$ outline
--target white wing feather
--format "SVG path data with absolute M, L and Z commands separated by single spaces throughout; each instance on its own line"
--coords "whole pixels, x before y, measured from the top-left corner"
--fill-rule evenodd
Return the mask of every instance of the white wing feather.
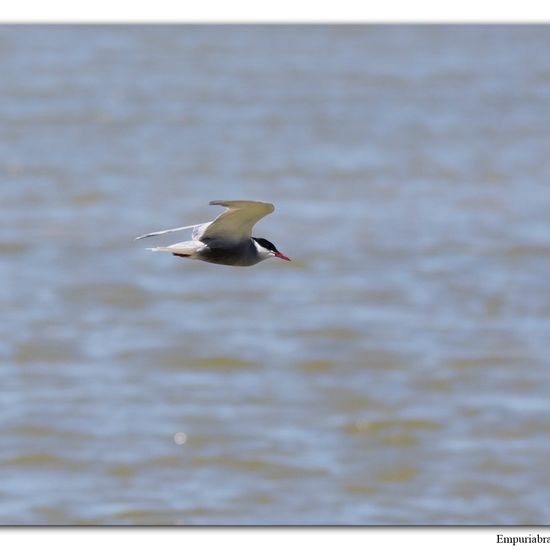
M 149 233 L 136 237 L 135 240 L 139 240 L 145 238 L 164 234 L 188 229 L 192 229 L 192 240 L 199 240 L 201 235 L 204 231 L 212 222 L 207 222 L 207 223 L 184 226 L 165 230 Z
M 238 241 L 251 237 L 252 228 L 260 219 L 274 211 L 274 207 L 271 203 L 256 201 L 211 201 L 209 205 L 217 205 L 226 207 L 227 210 L 221 214 L 201 232 L 201 240 L 208 239 L 218 239 Z
M 211 222 L 185 226 L 148 233 L 140 236 L 134 240 L 138 240 L 146 238 L 189 229 L 192 229 L 192 239 L 197 241 L 205 239 L 212 240 L 218 239 L 228 241 L 240 241 L 251 237 L 252 228 L 260 219 L 274 211 L 274 206 L 270 203 L 258 201 L 246 201 L 242 200 L 228 201 L 219 201 L 211 201 L 209 205 L 217 205 L 226 207 L 226 210 Z

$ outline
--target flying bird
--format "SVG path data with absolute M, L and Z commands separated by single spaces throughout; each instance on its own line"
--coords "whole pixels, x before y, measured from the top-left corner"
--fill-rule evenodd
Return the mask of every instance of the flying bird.
M 136 240 L 145 238 L 188 229 L 192 229 L 192 240 L 180 242 L 164 247 L 157 247 L 147 249 L 154 251 L 168 252 L 178 257 L 200 260 L 211 263 L 234 266 L 251 266 L 269 258 L 276 257 L 290 262 L 288 257 L 279 251 L 274 244 L 264 238 L 251 237 L 252 227 L 262 218 L 274 211 L 274 205 L 266 202 L 237 200 L 229 201 L 218 200 L 208 203 L 212 205 L 222 206 L 227 209 L 211 222 L 169 229 L 138 236 Z

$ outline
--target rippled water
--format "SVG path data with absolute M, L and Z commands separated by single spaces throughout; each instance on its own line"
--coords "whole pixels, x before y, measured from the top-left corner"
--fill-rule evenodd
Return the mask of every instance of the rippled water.
M 550 338 L 550 56 L 550 28 L 482 26 L 178 26 L 0 26 L 0 132 L 1 307 L 0 522 L 4 524 L 537 524 L 550 523 L 550 380 L 548 350 Z M 218 213 L 208 200 L 238 198 L 274 201 L 277 211 L 259 223 L 255 235 L 270 238 L 293 262 L 268 261 L 251 268 L 228 268 L 148 253 L 133 237 L 148 231 L 209 220 Z M 174 242 L 170 235 L 151 244 Z

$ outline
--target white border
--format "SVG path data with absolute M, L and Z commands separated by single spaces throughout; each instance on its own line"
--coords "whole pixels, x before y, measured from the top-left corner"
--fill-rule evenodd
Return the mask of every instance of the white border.
M 47 545 L 58 550 L 91 550 L 130 547 L 138 550 L 151 548 L 151 544 L 164 550 L 180 550 L 184 548 L 237 548 L 241 550 L 311 548 L 322 550 L 342 547 L 347 550 L 388 549 L 407 550 L 421 544 L 423 550 L 492 548 L 516 549 L 511 543 L 497 543 L 497 537 L 500 533 L 506 537 L 527 536 L 550 536 L 550 528 L 530 527 L 433 528 L 241 528 L 122 528 L 83 528 L 69 529 L 50 528 L 16 529 L 5 530 L 1 534 L 1 539 L 6 548 L 34 547 Z M 527 547 L 519 543 L 517 547 Z M 532 547 L 541 545 L 527 544 Z
M 123 0 L 96 0 L 92 2 L 76 2 L 72 0 L 19 0 L 15 2 L 6 2 L 0 15 L 0 21 L 7 23 L 12 22 L 80 22 L 103 23 L 113 22 L 136 23 L 167 23 L 171 22 L 206 23 L 296 22 L 317 23 L 338 22 L 342 23 L 361 22 L 496 22 L 518 22 L 529 23 L 550 21 L 550 3 L 539 0 L 524 0 L 520 2 L 477 0 L 446 1 L 437 0 L 331 0 L 264 0 L 157 0 L 146 2 Z

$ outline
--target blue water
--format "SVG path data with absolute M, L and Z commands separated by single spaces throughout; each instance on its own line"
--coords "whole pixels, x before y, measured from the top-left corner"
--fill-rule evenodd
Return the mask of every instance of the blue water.
M 550 127 L 550 28 L 540 26 L 1 26 L 0 183 L 0 382 L 0 524 L 168 524 L 172 525 L 261 524 L 415 525 L 547 524 L 550 444 L 548 342 L 550 338 L 550 165 L 548 158 Z M 275 203 L 275 212 L 256 225 L 255 236 L 268 238 L 294 262 L 267 261 L 251 268 L 229 268 L 149 253 L 143 248 L 185 239 L 182 233 L 135 243 L 134 237 L 149 231 L 212 220 L 220 210 L 207 204 L 213 199 L 259 199 Z

